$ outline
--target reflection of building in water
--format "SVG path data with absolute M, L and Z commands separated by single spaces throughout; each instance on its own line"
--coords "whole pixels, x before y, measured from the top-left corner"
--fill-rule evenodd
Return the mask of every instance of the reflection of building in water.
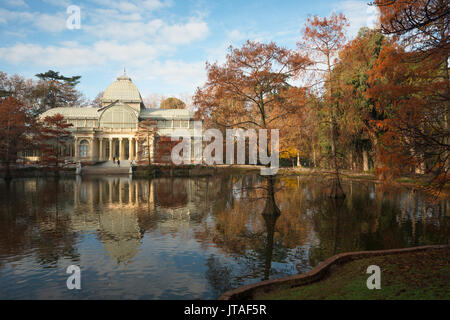
M 73 226 L 78 231 L 87 231 L 98 230 L 100 240 L 104 245 L 107 252 L 120 263 L 128 261 L 136 255 L 142 239 L 146 230 L 157 223 L 162 224 L 168 224 L 169 228 L 175 224 L 189 226 L 190 219 L 200 215 L 194 202 L 195 198 L 195 181 L 191 179 L 178 179 L 134 180 L 127 177 L 112 176 L 108 177 L 78 179 L 74 184 L 74 205 Z
M 119 263 L 128 261 L 134 257 L 138 252 L 138 247 L 140 246 L 142 237 L 144 232 L 140 229 L 136 215 L 125 212 L 119 209 L 113 209 L 102 213 L 100 216 L 100 240 L 104 245 L 106 251 Z
M 99 206 L 109 209 L 116 209 L 133 208 L 137 207 L 141 204 L 147 204 L 154 208 L 154 199 L 153 182 L 146 183 L 143 181 L 135 181 L 125 177 L 115 176 L 117 177 L 96 178 L 80 181 L 77 182 L 74 192 L 74 202 L 75 208 L 80 205 L 84 206 L 89 205 L 96 208 Z
M 196 183 L 192 179 L 164 178 L 153 180 L 133 180 L 126 177 L 115 176 L 117 177 L 94 178 L 77 182 L 74 191 L 74 204 L 76 209 L 80 205 L 90 205 L 93 210 L 98 206 L 108 209 L 118 209 L 147 207 L 150 212 L 170 215 L 187 213 L 189 216 L 191 211 L 196 211 L 194 202 L 195 198 Z

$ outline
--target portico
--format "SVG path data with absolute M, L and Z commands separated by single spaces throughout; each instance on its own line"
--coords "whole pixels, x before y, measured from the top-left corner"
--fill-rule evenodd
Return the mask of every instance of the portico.
M 75 150 L 77 151 L 73 160 L 80 161 L 90 161 L 88 160 L 104 161 L 113 160 L 114 157 L 121 160 L 138 160 L 138 142 L 136 138 L 132 136 L 113 136 L 85 137 L 81 136 L 75 138 Z

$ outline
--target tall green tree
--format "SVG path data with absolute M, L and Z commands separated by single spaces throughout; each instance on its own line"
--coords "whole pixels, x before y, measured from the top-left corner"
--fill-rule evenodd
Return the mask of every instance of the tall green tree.
M 38 102 L 39 108 L 38 112 L 40 113 L 53 108 L 68 106 L 79 106 L 83 105 L 84 99 L 82 98 L 82 94 L 75 89 L 76 85 L 79 84 L 80 76 L 66 77 L 52 70 L 46 71 L 48 72 L 36 74 L 36 76 L 39 80 L 35 88 L 34 94 Z
M 333 71 L 333 76 L 336 80 L 338 85 L 335 90 L 335 94 L 338 105 L 336 116 L 339 127 L 345 128 L 346 135 L 341 135 L 339 142 L 344 153 L 349 155 L 349 168 L 354 170 L 361 166 L 356 162 L 362 163 L 362 169 L 365 171 L 369 170 L 369 153 L 371 154 L 375 164 L 378 162 L 375 149 L 378 143 L 378 136 L 376 127 L 374 121 L 383 119 L 384 115 L 375 108 L 374 101 L 367 96 L 369 72 L 373 67 L 379 56 L 381 49 L 385 42 L 385 37 L 379 32 L 365 27 L 360 29 L 359 33 L 355 39 L 346 44 L 339 54 L 339 60 Z

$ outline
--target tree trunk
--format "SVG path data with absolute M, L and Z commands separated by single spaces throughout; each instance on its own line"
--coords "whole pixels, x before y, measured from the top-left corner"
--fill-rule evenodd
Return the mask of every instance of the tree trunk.
M 315 146 L 313 142 L 312 146 L 313 152 L 313 166 L 316 167 L 317 167 L 316 162 L 316 157 Z
M 363 158 L 363 170 L 364 172 L 368 172 L 369 170 L 369 164 L 368 151 L 364 149 L 362 152 Z
M 341 198 L 346 196 L 342 188 L 340 181 L 339 170 L 337 161 L 336 146 L 336 138 L 335 136 L 336 132 L 335 128 L 334 109 L 332 98 L 333 97 L 332 92 L 333 84 L 332 84 L 330 55 L 327 55 L 328 69 L 329 91 L 329 119 L 330 137 L 333 167 L 335 176 L 332 182 L 330 193 L 329 197 L 336 198 Z
M 336 152 L 335 135 L 334 117 L 333 112 L 333 107 L 330 101 L 330 125 L 331 141 L 332 163 L 334 171 L 334 177 L 332 180 L 332 182 L 329 196 L 333 198 L 341 198 L 346 196 L 342 188 L 340 181 L 339 169 L 338 165 Z
M 353 161 L 353 152 L 352 150 L 349 154 L 349 167 L 352 172 L 354 170 Z

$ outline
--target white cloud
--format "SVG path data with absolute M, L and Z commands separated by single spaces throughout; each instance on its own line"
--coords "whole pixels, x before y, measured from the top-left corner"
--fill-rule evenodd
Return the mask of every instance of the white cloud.
M 66 18 L 63 13 L 50 15 L 48 14 L 42 14 L 37 12 L 17 11 L 12 11 L 0 8 L 0 23 L 13 23 L 19 21 L 23 23 L 31 23 L 40 30 L 51 32 L 59 32 L 65 29 L 66 25 Z
M 122 11 L 129 12 L 135 12 L 139 10 L 139 8 L 134 4 L 130 2 L 124 1 L 120 1 L 115 7 L 120 10 Z
M 95 43 L 92 49 L 94 53 L 99 55 L 103 57 L 109 61 L 115 61 L 124 63 L 130 65 L 135 65 L 139 66 L 145 64 L 146 61 L 152 60 L 162 53 L 163 49 L 158 46 L 153 46 L 141 41 L 128 44 L 120 44 L 114 41 L 111 42 L 107 41 L 100 41 Z
M 121 13 L 114 9 L 98 9 L 88 13 L 90 21 L 82 23 L 82 29 L 96 37 L 103 40 L 112 40 L 123 41 L 125 38 L 127 41 L 142 40 L 148 41 L 152 43 L 162 43 L 175 45 L 188 44 L 192 42 L 205 39 L 209 33 L 209 28 L 206 22 L 193 17 L 186 21 L 188 22 L 171 23 L 158 18 L 149 19 L 146 21 L 140 19 L 140 15 L 136 14 L 126 21 Z
M 126 1 L 104 0 L 94 0 L 94 2 L 109 9 L 117 9 L 122 12 L 130 12 L 153 11 L 164 7 L 168 7 L 172 5 L 172 1 L 168 0 L 167 1 L 153 0 L 134 0 Z
M 244 40 L 248 38 L 248 37 L 247 33 L 244 33 L 236 29 L 233 30 L 228 32 L 227 31 L 227 35 L 230 40 Z
M 169 6 L 171 4 L 167 2 L 164 3 L 158 0 L 145 0 L 147 1 L 143 1 L 142 4 L 143 8 L 147 9 L 148 10 L 153 10 L 158 9 L 165 6 Z
M 44 46 L 33 44 L 20 43 L 10 47 L 0 48 L 0 60 L 4 60 L 11 64 L 21 64 L 25 62 L 32 64 L 52 65 L 58 67 L 90 66 L 94 67 L 110 62 L 119 62 L 129 65 L 141 66 L 145 65 L 148 61 L 152 61 L 164 52 L 170 49 L 162 46 L 153 46 L 141 41 L 128 44 L 121 44 L 115 41 L 100 41 L 96 42 L 91 46 L 83 46 L 73 41 L 67 41 L 58 46 Z
M 119 1 L 103 0 L 95 0 L 101 7 L 82 7 L 82 19 L 81 30 L 77 30 L 77 36 L 55 42 L 47 41 L 44 34 L 38 31 L 53 33 L 65 31 L 67 15 L 65 9 L 57 9 L 56 13 L 10 10 L 0 8 L 0 23 L 8 24 L 8 28 L 19 32 L 21 26 L 26 26 L 23 39 L 17 39 L 11 44 L 0 44 L 0 61 L 12 67 L 37 66 L 41 69 L 52 68 L 60 70 L 73 70 L 89 72 L 108 71 L 118 66 L 126 66 L 133 78 L 140 81 L 152 90 L 152 80 L 169 90 L 191 92 L 206 79 L 203 57 L 196 61 L 184 61 L 169 57 L 177 56 L 178 47 L 205 39 L 210 33 L 209 25 L 202 18 L 185 16 L 175 21 L 175 16 L 163 16 L 159 17 L 153 16 L 152 11 L 172 5 L 171 1 L 153 0 L 142 1 L 130 0 Z M 45 0 L 45 2 L 57 6 L 58 2 L 54 0 Z M 3 36 L 7 30 L 2 25 Z M 143 93 L 146 93 L 146 86 L 142 86 Z M 12 28 L 18 22 L 20 26 Z
M 39 28 L 41 30 L 49 32 L 59 32 L 63 31 L 66 27 L 66 19 L 67 19 L 64 15 L 60 14 L 56 15 L 40 14 L 35 17 L 33 22 L 35 26 Z
M 186 92 L 193 93 L 197 87 L 202 85 L 206 80 L 205 64 L 203 61 L 193 62 L 186 62 L 179 60 L 167 60 L 162 62 L 155 60 L 153 61 L 148 61 L 144 68 L 140 68 L 133 74 L 133 78 L 143 83 L 151 83 L 155 81 L 159 81 L 162 85 L 173 89 L 169 89 L 174 95 L 173 88 L 177 88 L 178 92 Z M 144 86 L 141 90 L 141 94 L 145 96 L 151 93 L 152 88 L 148 86 Z
M 173 49 L 168 46 L 160 45 L 152 45 L 142 41 L 138 41 L 127 44 L 123 44 L 116 41 L 99 41 L 90 46 L 85 46 L 81 45 L 75 41 L 66 41 L 57 46 L 43 46 L 35 44 L 21 43 L 8 47 L 0 48 L 0 60 L 8 62 L 6 63 L 19 65 L 25 63 L 32 65 L 41 65 L 59 67 L 83 67 L 90 66 L 94 68 L 114 63 L 118 63 L 136 68 L 137 69 L 145 70 L 146 77 L 156 77 L 178 83 L 185 81 L 189 81 L 190 77 L 196 78 L 203 71 L 204 67 L 203 62 L 199 63 L 168 62 L 161 63 L 157 60 L 164 57 Z
M 338 12 L 342 12 L 347 18 L 350 24 L 350 25 L 347 31 L 350 38 L 355 37 L 361 27 L 372 27 L 373 23 L 375 19 L 376 12 L 373 7 L 369 6 L 365 0 L 360 1 L 356 0 L 346 0 L 337 3 L 334 7 L 334 11 Z
M 68 7 L 71 3 L 71 1 L 67 0 L 43 0 L 44 2 L 55 6 Z
M 140 13 L 134 11 L 134 4 L 123 1 L 115 5 L 121 9 L 112 9 L 99 8 L 91 10 L 82 9 L 82 23 L 81 30 L 89 33 L 98 39 L 107 40 L 129 41 L 134 40 L 142 40 L 149 41 L 153 43 L 163 43 L 175 45 L 188 44 L 192 42 L 205 39 L 209 33 L 209 28 L 207 22 L 191 17 L 187 22 L 171 23 L 155 18 L 145 21 Z M 57 33 L 65 30 L 66 26 L 67 14 L 62 11 L 55 14 L 21 11 L 12 11 L 0 8 L 0 24 L 14 23 L 19 20 L 22 23 L 34 25 L 38 30 L 53 33 Z M 128 10 L 131 12 L 122 15 L 121 10 Z M 155 7 L 157 5 L 153 0 L 152 4 L 146 4 Z
M 161 37 L 170 43 L 177 44 L 187 44 L 194 41 L 199 40 L 203 40 L 209 33 L 209 29 L 207 23 L 203 21 L 191 21 L 185 24 L 166 25 L 162 28 Z
M 20 7 L 28 7 L 28 6 L 25 2 L 24 0 L 5 0 L 5 4 L 9 6 Z
M 18 12 L 0 8 L 0 21 L 3 23 L 7 23 L 11 21 L 32 21 L 34 17 L 33 13 L 27 12 Z
M 44 47 L 36 44 L 17 44 L 10 47 L 0 48 L 0 59 L 12 64 L 21 64 L 25 62 L 31 65 L 37 65 L 61 67 L 68 66 L 83 66 L 99 64 L 105 61 L 104 57 L 94 52 L 88 47 L 76 46 L 78 47 L 70 46 L 66 47 L 48 46 Z
M 152 36 L 155 36 L 158 31 L 162 28 L 164 24 L 162 20 L 158 19 L 154 19 L 147 22 L 135 21 L 129 21 L 123 22 L 113 21 L 88 25 L 83 25 L 82 28 L 91 34 L 100 39 L 124 40 L 147 39 Z
M 104 24 L 109 21 L 110 23 L 115 21 L 119 22 L 124 21 L 138 21 L 143 19 L 142 15 L 138 12 L 132 13 L 121 13 L 119 10 L 115 9 L 96 8 L 96 9 L 87 10 L 86 14 L 90 19 L 90 24 Z

